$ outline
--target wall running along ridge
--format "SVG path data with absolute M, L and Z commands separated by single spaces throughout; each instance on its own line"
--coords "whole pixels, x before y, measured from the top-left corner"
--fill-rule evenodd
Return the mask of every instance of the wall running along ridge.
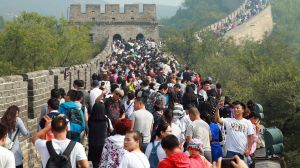
M 265 8 L 257 14 L 254 16 L 252 16 L 249 20 L 242 24 L 237 26 L 231 30 L 225 33 L 224 37 L 227 38 L 232 38 L 239 44 L 243 39 L 248 38 L 252 39 L 255 41 L 262 41 L 266 33 L 268 35 L 272 32 L 273 28 L 273 21 L 271 7 L 271 3 L 269 2 Z M 229 20 L 234 20 L 238 14 L 242 13 L 245 9 L 246 5 L 249 0 L 245 0 L 243 4 L 238 8 L 223 19 L 219 21 L 208 26 L 200 31 L 195 33 L 196 37 L 201 41 L 198 34 L 204 31 L 216 31 L 221 25 L 225 23 Z

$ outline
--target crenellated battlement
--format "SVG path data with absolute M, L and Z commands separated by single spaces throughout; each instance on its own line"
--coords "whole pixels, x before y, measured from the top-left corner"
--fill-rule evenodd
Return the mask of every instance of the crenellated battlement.
M 141 10 L 139 4 L 125 4 L 124 7 L 124 12 L 119 11 L 121 9 L 119 4 L 105 4 L 105 8 L 104 13 L 101 9 L 101 5 L 95 4 L 89 4 L 85 5 L 85 12 L 81 11 L 82 7 L 80 4 L 72 4 L 70 7 L 69 16 L 69 20 L 72 22 L 115 22 L 149 22 L 154 23 L 152 22 L 157 22 L 156 11 L 156 5 L 154 4 L 143 4 L 142 8 Z

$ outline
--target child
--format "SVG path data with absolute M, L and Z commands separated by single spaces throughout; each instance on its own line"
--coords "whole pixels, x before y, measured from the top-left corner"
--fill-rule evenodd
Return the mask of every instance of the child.
M 189 143 L 187 148 L 191 159 L 192 157 L 195 160 L 197 160 L 197 162 L 192 163 L 193 167 L 210 168 L 212 167 L 212 165 L 203 155 L 203 146 L 204 146 L 201 140 L 199 139 L 192 139 Z

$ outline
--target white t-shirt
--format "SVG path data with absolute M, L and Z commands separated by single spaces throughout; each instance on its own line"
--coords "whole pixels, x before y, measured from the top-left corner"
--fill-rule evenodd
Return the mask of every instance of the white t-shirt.
M 93 88 L 90 92 L 89 99 L 90 97 L 90 103 L 91 109 L 95 103 L 95 101 L 99 95 L 100 96 L 102 94 L 102 90 L 101 90 L 97 87 L 95 88 Z
M 86 160 L 87 160 L 87 157 L 85 151 L 83 147 L 80 143 L 76 143 L 76 144 L 72 151 L 70 155 L 70 160 L 73 168 L 76 168 L 76 165 L 77 161 Z M 36 150 L 37 150 L 41 157 L 43 167 L 46 167 L 47 162 L 50 157 L 50 155 L 47 149 L 46 144 L 47 141 L 46 140 L 38 139 L 35 143 Z M 60 154 L 64 152 L 70 142 L 70 139 L 60 140 L 53 139 L 52 142 L 52 144 L 56 152 L 56 153 Z
M 164 159 L 165 157 L 166 159 L 166 154 L 161 145 L 162 144 L 160 144 L 157 149 L 157 156 L 159 160 L 160 161 Z M 149 159 L 151 152 L 153 148 L 153 143 L 149 143 L 146 149 L 145 154 L 147 157 Z M 155 146 L 161 141 L 154 141 L 154 146 Z
M 128 105 L 126 100 L 126 102 L 124 102 L 124 106 L 125 112 L 129 119 L 131 119 L 133 111 L 134 111 L 134 102 L 132 99 Z
M 150 168 L 150 165 L 148 160 L 145 154 L 141 152 L 127 152 L 123 157 L 119 166 L 119 168 Z
M 141 110 L 134 111 L 132 115 L 132 119 L 134 122 L 134 130 L 137 131 L 138 131 L 143 134 L 143 143 L 149 143 L 151 139 L 151 134 L 153 123 L 154 123 L 153 116 L 150 112 L 144 109 L 139 109 Z
M 194 121 L 188 126 L 186 136 L 191 136 L 192 138 L 196 138 L 200 139 L 203 143 L 204 147 L 203 148 L 204 151 L 211 151 L 210 143 L 210 139 L 211 133 L 209 125 L 201 119 L 200 120 L 196 120 Z
M 203 96 L 205 102 L 206 101 L 207 101 L 208 98 L 207 93 L 205 90 L 201 89 L 199 92 L 199 95 Z
M 0 168 L 15 168 L 15 161 L 14 154 L 9 150 L 1 146 L 0 147 Z
M 172 134 L 171 132 L 171 134 L 176 136 L 180 143 L 182 143 L 181 130 L 179 126 L 173 123 L 171 123 Z
M 227 135 L 226 136 L 226 146 L 228 151 L 237 152 L 243 154 L 247 146 L 248 141 L 247 140 L 248 135 L 252 135 L 256 133 L 255 132 L 253 129 L 252 124 L 249 120 L 245 119 L 238 120 L 234 118 L 222 118 L 224 125 L 226 128 Z

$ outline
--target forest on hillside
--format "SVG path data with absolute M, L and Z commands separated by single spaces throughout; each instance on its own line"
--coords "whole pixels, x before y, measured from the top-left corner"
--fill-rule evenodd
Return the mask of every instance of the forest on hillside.
M 278 126 L 284 133 L 285 154 L 289 168 L 300 168 L 300 162 L 298 154 L 300 153 L 300 121 L 300 37 L 300 21 L 299 0 L 271 0 L 272 10 L 275 24 L 272 34 L 259 43 L 245 39 L 241 45 L 236 45 L 232 39 L 225 40 L 208 33 L 201 34 L 201 44 L 195 39 L 194 32 L 224 17 L 240 5 L 243 0 L 185 0 L 182 6 L 172 18 L 162 20 L 161 37 L 166 40 L 166 50 L 176 55 L 177 59 L 184 65 L 189 65 L 204 77 L 213 76 L 214 80 L 221 83 L 225 91 L 232 99 L 246 101 L 251 99 L 263 105 L 265 113 L 264 125 L 269 126 Z M 69 23 L 64 19 L 57 19 L 53 17 L 41 16 L 35 13 L 23 13 L 19 18 L 5 22 L 0 16 L 0 76 L 44 69 L 54 66 L 66 66 L 85 63 L 100 51 L 100 44 L 90 43 L 89 34 L 90 27 L 86 25 L 79 28 Z
M 160 24 L 164 25 L 161 31 L 167 30 L 171 29 L 182 30 L 193 27 L 193 28 L 198 29 L 204 28 L 206 26 L 216 22 L 225 17 L 230 13 L 240 6 L 244 1 L 245 0 L 221 0 L 223 1 L 217 0 L 185 0 L 182 5 L 182 7 L 178 10 L 177 11 L 176 15 L 168 19 L 162 19 Z
M 165 25 L 160 35 L 165 39 L 167 45 L 166 50 L 174 54 L 179 61 L 183 64 L 191 67 L 201 74 L 203 78 L 210 76 L 214 77 L 214 82 L 220 82 L 225 90 L 225 94 L 230 96 L 234 100 L 241 100 L 245 102 L 251 99 L 263 105 L 265 114 L 264 125 L 269 126 L 275 126 L 279 128 L 283 131 L 285 149 L 284 154 L 289 168 L 296 168 L 300 167 L 300 161 L 294 158 L 299 158 L 300 134 L 300 62 L 300 34 L 299 30 L 300 22 L 300 10 L 297 9 L 300 5 L 300 1 L 296 0 L 283 1 L 281 0 L 275 0 L 271 1 L 272 7 L 272 11 L 275 24 L 272 34 L 260 42 L 254 42 L 246 38 L 242 44 L 238 45 L 231 39 L 225 39 L 217 37 L 213 34 L 208 32 L 201 33 L 201 43 L 194 37 L 194 32 L 198 31 L 202 23 L 198 23 L 198 26 L 189 26 L 196 24 L 194 19 L 188 20 L 188 18 L 197 18 L 199 21 L 203 19 L 210 18 L 210 10 L 216 4 L 211 4 L 209 0 L 194 1 L 193 6 L 186 5 L 184 10 L 188 11 L 192 16 L 184 16 L 179 12 L 172 18 L 163 23 L 173 22 L 169 25 Z M 219 16 L 229 12 L 222 8 L 218 8 L 218 10 L 214 10 L 214 15 Z M 188 4 L 192 0 L 186 0 L 183 4 Z M 201 5 L 207 3 L 211 8 Z M 181 22 L 182 19 L 187 22 Z
M 26 13 L 24 12 L 17 18 L 11 21 L 4 22 L 2 17 L 0 17 L 0 76 L 18 74 L 39 70 L 44 70 L 50 67 L 64 67 L 73 65 L 86 63 L 97 54 L 101 51 L 101 43 L 91 43 L 89 35 L 90 28 L 87 24 L 79 27 L 68 22 L 64 18 L 58 19 L 48 16 L 42 16 L 36 13 Z

